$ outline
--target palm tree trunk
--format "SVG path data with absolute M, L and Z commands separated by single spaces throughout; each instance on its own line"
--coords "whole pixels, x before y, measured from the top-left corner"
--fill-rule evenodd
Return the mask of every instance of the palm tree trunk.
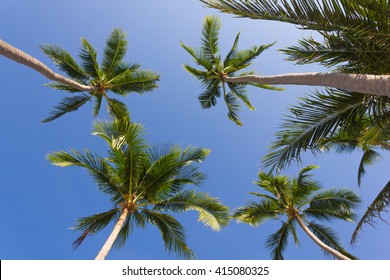
M 316 236 L 310 231 L 299 216 L 299 215 L 294 216 L 301 227 L 314 242 L 321 248 L 327 252 L 332 255 L 336 258 L 340 260 L 349 260 L 351 259 L 347 257 L 336 250 L 330 247 L 324 243 Z
M 77 82 L 54 72 L 50 69 L 44 64 L 38 60 L 29 55 L 22 51 L 12 46 L 0 39 L 0 54 L 8 58 L 31 68 L 37 71 L 42 74 L 49 79 L 72 87 L 79 90 L 86 91 L 90 91 L 88 92 L 95 91 L 93 87 L 81 84 Z
M 224 76 L 223 79 L 225 82 L 238 83 L 251 83 L 277 85 L 286 85 L 290 84 L 297 85 L 323 86 L 336 88 L 351 92 L 357 92 L 382 96 L 386 96 L 390 97 L 390 75 L 376 75 L 356 74 L 334 73 L 327 73 L 309 72 L 307 73 L 294 73 L 271 76 L 265 76 L 249 75 L 237 77 Z
M 119 233 L 122 228 L 125 221 L 127 217 L 129 212 L 127 208 L 124 208 L 118 220 L 115 225 L 113 230 L 95 259 L 96 260 L 104 260 L 112 247 Z

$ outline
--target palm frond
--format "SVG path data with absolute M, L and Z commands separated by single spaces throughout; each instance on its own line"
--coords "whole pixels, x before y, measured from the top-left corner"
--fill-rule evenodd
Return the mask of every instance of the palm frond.
M 273 234 L 268 237 L 266 241 L 266 248 L 270 250 L 271 250 L 271 255 L 273 260 L 284 260 L 283 253 L 288 244 L 288 239 L 291 229 L 292 229 L 291 220 L 286 221 L 288 222 L 283 223 L 281 228 Z
M 300 161 L 300 153 L 308 149 L 315 153 L 322 147 L 322 140 L 334 134 L 340 126 L 351 126 L 368 111 L 364 101 L 366 95 L 355 93 L 353 94 L 330 89 L 325 94 L 318 92 L 308 97 L 304 97 L 298 105 L 291 108 L 290 114 L 284 121 L 282 125 L 282 130 L 276 133 L 277 139 L 271 147 L 271 151 L 262 159 L 265 166 L 274 166 L 282 168 L 294 160 Z
M 153 210 L 158 211 L 185 212 L 184 211 L 194 210 L 199 212 L 199 221 L 205 225 L 218 232 L 222 227 L 227 225 L 230 219 L 229 218 L 228 208 L 224 206 L 216 199 L 211 197 L 205 193 L 198 193 L 192 190 L 188 190 L 180 193 L 174 196 L 167 200 L 159 202 L 154 206 Z
M 299 41 L 297 46 L 290 47 L 281 51 L 287 54 L 287 60 L 294 61 L 298 64 L 319 63 L 327 67 L 337 66 L 338 70 L 343 72 L 350 73 L 389 74 L 388 66 L 390 62 L 389 56 L 390 52 L 388 46 L 390 43 L 390 34 L 383 34 L 376 30 L 362 30 L 351 28 L 347 32 L 332 34 L 324 34 L 325 38 L 325 42 L 321 43 L 311 38 L 307 38 Z
M 211 76 L 210 71 L 204 71 L 194 68 L 187 64 L 184 64 L 183 67 L 186 71 L 202 82 L 202 84 L 203 84 L 207 83 L 207 80 L 211 79 L 216 75 L 212 75 Z
M 353 233 L 351 240 L 351 244 L 353 244 L 357 241 L 358 235 L 361 232 L 364 225 L 367 224 L 373 225 L 375 219 L 382 219 L 381 216 L 381 212 L 385 212 L 388 210 L 386 209 L 390 204 L 390 180 L 377 196 L 371 204 L 363 215 Z
M 240 109 L 240 104 L 238 101 L 238 100 L 237 96 L 231 93 L 229 93 L 224 95 L 224 99 L 226 104 L 228 108 L 228 118 L 233 121 L 238 125 L 241 126 L 242 124 L 242 122 L 240 121 L 238 113 L 239 113 Z
M 195 49 L 189 46 L 188 46 L 181 42 L 181 46 L 191 55 L 196 63 L 204 68 L 209 71 L 213 71 L 213 65 L 211 61 L 209 60 L 208 60 L 207 56 L 202 49 L 198 49 L 198 48 Z
M 358 170 L 358 184 L 360 187 L 362 178 L 364 176 L 366 172 L 365 167 L 368 165 L 373 165 L 376 160 L 377 162 L 380 158 L 381 160 L 381 155 L 377 152 L 372 149 L 366 149 L 361 159 Z
M 217 9 L 222 12 L 234 14 L 240 17 L 246 17 L 254 19 L 259 19 L 277 21 L 295 24 L 300 26 L 305 29 L 310 29 L 322 31 L 335 30 L 343 31 L 352 26 L 359 26 L 368 27 L 378 25 L 373 18 L 381 19 L 381 24 L 385 23 L 388 15 L 389 9 L 386 1 L 380 1 L 376 2 L 372 1 L 367 2 L 342 0 L 338 1 L 328 0 L 317 1 L 311 0 L 284 0 L 278 1 L 256 0 L 251 1 L 243 0 L 201 0 L 206 6 Z
M 113 92 L 124 96 L 132 92 L 136 92 L 142 94 L 150 91 L 158 87 L 157 83 L 159 80 L 159 75 L 151 71 L 141 70 L 137 70 L 129 69 L 124 72 L 120 73 L 116 76 L 110 80 L 110 88 Z
M 153 148 L 149 150 L 148 154 L 150 166 L 143 175 L 139 185 L 145 193 L 146 196 L 150 199 L 159 201 L 173 195 L 182 190 L 184 184 L 182 183 L 199 185 L 201 181 L 205 178 L 204 174 L 198 171 L 198 166 L 195 164 L 201 162 L 206 158 L 210 151 L 206 149 L 190 146 L 184 149 L 179 146 L 175 145 L 164 149 L 162 146 Z
M 227 65 L 228 65 L 231 59 L 235 56 L 237 52 L 239 39 L 240 35 L 240 33 L 238 33 L 230 50 L 226 56 L 223 63 L 225 67 Z
M 127 107 L 125 104 L 118 100 L 113 98 L 110 98 L 106 97 L 107 105 L 107 111 L 109 115 L 113 118 L 121 119 L 129 115 L 129 112 Z
M 73 242 L 73 245 L 75 249 L 81 245 L 85 238 L 102 230 L 109 224 L 114 221 L 118 218 L 120 213 L 119 209 L 112 209 L 112 210 L 105 212 L 78 219 L 75 226 L 70 229 L 80 230 L 83 231 L 82 235 Z
M 82 65 L 86 73 L 87 73 L 92 77 L 96 78 L 100 78 L 101 76 L 100 70 L 99 67 L 97 60 L 97 52 L 89 42 L 84 38 L 82 38 L 82 47 L 79 56 L 82 61 Z
M 230 88 L 232 94 L 237 96 L 250 110 L 256 110 L 256 109 L 251 103 L 247 95 L 246 94 L 245 85 L 234 83 L 236 84 L 230 83 L 228 83 L 228 87 Z
M 271 172 L 267 173 L 261 171 L 258 175 L 259 180 L 254 182 L 258 186 L 267 191 L 273 194 L 278 201 L 283 205 L 288 205 L 289 198 L 292 193 L 291 182 L 289 176 L 274 176 Z
M 186 243 L 186 236 L 185 231 L 181 224 L 175 219 L 171 216 L 166 214 L 156 212 L 144 209 L 142 213 L 147 221 L 154 225 L 158 227 L 162 235 L 166 250 L 167 250 L 187 259 L 194 259 L 196 254 L 190 249 Z
M 145 131 L 144 127 L 140 124 L 131 122 L 129 116 L 125 116 L 119 119 L 114 119 L 110 121 L 99 120 L 94 122 L 93 127 L 92 135 L 98 136 L 105 140 L 114 150 L 120 150 L 125 151 L 130 145 L 134 149 L 141 150 L 147 148 L 145 137 Z
M 233 54 L 225 65 L 224 64 L 226 73 L 235 72 L 241 70 L 251 65 L 254 59 L 258 57 L 262 52 L 275 44 L 276 43 L 262 45 L 258 46 L 254 46 L 247 50 L 243 50 L 237 51 Z
M 102 64 L 102 68 L 106 73 L 110 73 L 114 68 L 120 64 L 126 53 L 127 49 L 127 45 L 128 43 L 126 38 L 126 34 L 120 29 L 116 27 L 111 33 L 109 37 L 106 42 L 106 45 L 104 51 Z
M 358 259 L 358 258 L 352 255 L 345 250 L 340 244 L 335 232 L 330 228 L 326 227 L 314 222 L 312 222 L 308 224 L 308 228 L 324 243 L 328 246 L 336 250 L 345 256 L 346 256 L 351 259 Z M 328 253 L 324 251 L 323 251 L 326 255 Z
M 77 166 L 84 168 L 88 171 L 94 180 L 99 190 L 109 195 L 114 202 L 124 197 L 124 193 L 120 185 L 116 182 L 112 167 L 108 164 L 104 158 L 85 149 L 83 154 L 77 151 L 73 150 L 69 153 L 64 151 L 54 152 L 48 155 L 47 158 L 52 164 L 60 167 Z
M 76 111 L 83 105 L 92 98 L 92 95 L 89 95 L 83 94 L 79 96 L 66 97 L 56 106 L 55 106 L 53 111 L 49 114 L 51 115 L 42 121 L 44 123 L 52 121 L 62 116 L 67 113 L 74 111 Z
M 42 45 L 40 47 L 43 52 L 57 65 L 59 69 L 63 71 L 67 74 L 72 78 L 79 82 L 83 83 L 89 77 L 69 53 L 65 50 L 59 46 L 55 45 Z
M 307 200 L 311 194 L 315 191 L 319 190 L 321 188 L 321 184 L 317 181 L 313 179 L 311 174 L 306 174 L 310 171 L 314 169 L 319 168 L 319 166 L 306 166 L 299 171 L 297 179 L 295 184 L 293 184 L 292 189 L 292 195 L 294 203 L 296 204 L 298 208 L 302 207 L 307 201 Z
M 102 95 L 95 95 L 94 98 L 95 96 L 94 100 L 95 102 L 93 110 L 93 116 L 96 117 L 97 117 L 100 111 L 102 101 L 103 97 Z
M 52 82 L 45 84 L 45 85 L 55 89 L 60 90 L 66 91 L 71 93 L 82 92 L 82 90 L 77 89 L 71 86 L 62 84 L 57 82 Z
M 199 95 L 198 99 L 203 109 L 206 109 L 216 105 L 217 103 L 217 98 L 221 96 L 221 81 L 216 79 L 214 79 L 207 81 L 204 85 L 205 89 L 203 93 Z
M 247 223 L 254 226 L 262 223 L 268 219 L 275 219 L 282 215 L 283 215 L 283 209 L 281 209 L 279 204 L 275 203 L 275 201 L 271 200 L 263 200 L 259 202 L 250 201 L 243 207 L 241 207 L 234 211 L 233 216 L 238 222 L 242 222 Z
M 308 208 L 303 210 L 305 214 L 316 218 L 320 220 L 329 220 L 335 218 L 342 219 L 348 221 L 353 221 L 355 216 L 354 211 L 356 207 L 360 201 L 359 197 L 353 192 L 349 190 L 341 189 L 338 190 L 334 189 L 330 189 L 318 193 L 311 198 L 308 202 L 310 205 Z
M 211 15 L 212 16 L 206 16 L 203 21 L 202 34 L 202 40 L 201 38 L 202 45 L 202 49 L 205 54 L 207 59 L 208 59 L 213 63 L 215 63 L 221 59 L 218 56 L 219 49 L 218 40 L 218 36 L 219 30 L 221 26 L 221 22 L 219 18 Z

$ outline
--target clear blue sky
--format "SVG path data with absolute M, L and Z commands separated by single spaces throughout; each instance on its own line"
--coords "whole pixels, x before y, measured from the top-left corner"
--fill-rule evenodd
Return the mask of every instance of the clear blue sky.
M 200 189 L 217 197 L 233 209 L 242 205 L 251 198 L 248 193 L 257 189 L 251 182 L 256 179 L 261 157 L 265 154 L 282 117 L 301 95 L 311 92 L 309 88 L 290 86 L 282 93 L 252 88 L 248 94 L 257 110 L 252 112 L 243 108 L 241 116 L 245 126 L 239 127 L 227 119 L 224 103 L 210 110 L 202 110 L 197 99 L 201 89 L 199 83 L 182 69 L 182 64 L 192 60 L 180 46 L 180 40 L 191 46 L 200 44 L 201 23 L 205 15 L 219 13 L 204 7 L 196 0 L 113 0 L 107 1 L 85 0 L 58 1 L 54 0 L 20 1 L 2 0 L 0 10 L 0 38 L 39 59 L 54 69 L 53 65 L 37 47 L 42 43 L 59 44 L 76 56 L 80 47 L 80 38 L 85 37 L 101 52 L 107 37 L 114 27 L 120 27 L 128 33 L 129 50 L 125 60 L 141 63 L 142 67 L 156 71 L 161 75 L 160 88 L 143 96 L 134 94 L 122 99 L 128 106 L 134 120 L 145 125 L 150 143 L 178 143 L 210 148 L 212 152 L 201 168 L 209 176 Z M 80 234 L 69 229 L 78 218 L 107 210 L 111 206 L 105 196 L 97 191 L 89 175 L 79 168 L 61 168 L 52 166 L 44 159 L 49 152 L 71 148 L 80 149 L 84 148 L 103 153 L 106 148 L 103 142 L 90 134 L 92 121 L 91 104 L 48 124 L 40 123 L 65 94 L 43 86 L 48 80 L 36 72 L 0 56 L 1 109 L 0 114 L 1 127 L 0 192 L 0 259 L 93 259 L 107 237 L 111 227 L 87 240 L 74 252 L 70 243 Z M 234 222 L 217 234 L 199 223 L 195 213 L 183 213 L 178 218 L 186 227 L 189 246 L 196 252 L 198 259 L 269 259 L 269 253 L 264 246 L 265 238 L 277 229 L 277 223 L 268 222 L 256 228 Z M 270 74 L 324 70 L 317 66 L 297 66 L 285 61 L 278 49 L 292 45 L 303 36 L 318 35 L 313 32 L 304 32 L 291 25 L 234 18 L 229 15 L 220 14 L 223 23 L 220 42 L 223 50 L 228 51 L 237 33 L 241 32 L 241 48 L 278 41 L 276 45 L 264 53 L 252 67 L 260 74 Z M 315 158 L 308 154 L 304 158 L 304 165 L 314 164 L 322 167 L 312 173 L 327 187 L 348 187 L 359 193 L 363 200 L 360 215 L 388 180 L 390 161 L 388 154 L 383 154 L 384 159 L 369 169 L 360 190 L 357 186 L 356 174 L 361 153 L 340 156 L 328 153 Z M 375 228 L 366 226 L 357 246 L 350 248 L 349 242 L 355 223 L 332 223 L 346 249 L 362 259 L 390 259 L 389 226 L 381 222 Z M 177 259 L 165 251 L 160 234 L 156 228 L 137 229 L 122 249 L 110 251 L 108 259 Z M 298 249 L 291 240 L 285 255 L 286 259 L 327 259 L 316 245 L 299 230 L 301 244 Z M 294 175 L 300 167 L 292 166 L 284 173 Z

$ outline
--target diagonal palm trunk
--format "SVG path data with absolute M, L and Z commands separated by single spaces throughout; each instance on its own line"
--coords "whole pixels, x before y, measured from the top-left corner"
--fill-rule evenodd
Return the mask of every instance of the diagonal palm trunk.
M 322 249 L 328 253 L 332 255 L 336 258 L 340 260 L 349 260 L 351 259 L 347 257 L 336 250 L 330 247 L 324 243 L 316 236 L 310 230 L 304 223 L 300 217 L 299 215 L 295 215 L 295 218 L 301 227 L 312 240 Z
M 282 84 L 286 85 L 290 84 L 295 85 L 323 86 L 336 88 L 351 92 L 357 92 L 382 96 L 386 96 L 390 97 L 390 75 L 378 75 L 356 74 L 334 73 L 327 73 L 309 72 L 307 73 L 294 73 L 271 76 L 266 76 L 250 75 L 235 77 L 223 76 L 223 80 L 226 82 L 235 83 L 254 83 L 259 84 L 282 85 Z
M 90 91 L 88 92 L 94 91 L 94 87 L 81 84 L 77 82 L 54 72 L 44 64 L 38 60 L 29 55 L 22 51 L 12 46 L 0 39 L 0 54 L 8 58 L 31 68 L 37 71 L 42 74 L 49 79 L 72 87 L 79 90 L 84 91 Z
M 118 220 L 115 225 L 113 230 L 95 259 L 96 260 L 104 260 L 112 247 L 119 233 L 122 228 L 125 221 L 129 213 L 128 209 L 127 208 L 123 208 L 122 212 Z

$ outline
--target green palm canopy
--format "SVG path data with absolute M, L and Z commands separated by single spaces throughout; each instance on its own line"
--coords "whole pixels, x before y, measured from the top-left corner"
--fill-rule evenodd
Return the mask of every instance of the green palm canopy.
M 70 166 L 78 166 L 86 169 L 94 180 L 98 189 L 107 195 L 113 204 L 112 208 L 107 211 L 79 219 L 73 228 L 82 231 L 81 236 L 73 243 L 76 247 L 80 245 L 86 237 L 95 234 L 103 229 L 111 223 L 118 227 L 118 234 L 112 239 L 107 254 L 114 241 L 118 246 L 122 246 L 135 227 L 143 228 L 148 224 L 155 226 L 160 230 L 167 251 L 173 252 L 184 258 L 194 258 L 196 254 L 187 246 L 185 230 L 176 218 L 170 214 L 194 210 L 199 213 L 199 221 L 214 230 L 218 231 L 229 222 L 228 208 L 224 206 L 215 198 L 211 197 L 206 193 L 184 188 L 188 185 L 198 186 L 206 176 L 199 169 L 201 163 L 211 151 L 191 146 L 184 148 L 177 145 L 169 145 L 152 146 L 147 143 L 144 137 L 144 131 L 141 125 L 130 122 L 128 116 L 108 122 L 99 121 L 94 124 L 93 133 L 106 141 L 109 147 L 107 156 L 103 157 L 86 149 L 82 152 L 72 150 L 68 152 L 62 151 L 49 154 L 48 159 L 52 164 L 63 167 Z
M 240 101 L 244 103 L 250 110 L 255 110 L 254 106 L 250 102 L 246 93 L 246 85 L 250 85 L 266 89 L 277 90 L 282 89 L 267 85 L 261 85 L 253 83 L 229 83 L 224 81 L 225 76 L 233 77 L 249 75 L 255 72 L 240 72 L 252 64 L 253 60 L 273 44 L 254 46 L 246 50 L 238 50 L 239 35 L 238 33 L 230 50 L 223 60 L 221 56 L 218 38 L 221 22 L 219 18 L 214 16 L 206 16 L 203 22 L 201 44 L 201 48 L 193 48 L 181 43 L 182 47 L 192 56 L 196 64 L 202 68 L 202 70 L 197 69 L 186 63 L 183 68 L 199 80 L 204 88 L 204 90 L 199 96 L 199 100 L 202 108 L 209 108 L 217 104 L 217 100 L 222 94 L 228 109 L 228 117 L 238 125 L 242 125 L 238 114 L 241 106 Z
M 259 181 L 254 183 L 267 193 L 252 192 L 252 194 L 260 199 L 260 201 L 250 201 L 245 206 L 238 209 L 234 212 L 233 216 L 237 221 L 247 223 L 254 226 L 261 224 L 267 220 L 276 220 L 281 223 L 281 227 L 273 234 L 269 236 L 266 242 L 266 246 L 271 252 L 272 259 L 284 259 L 283 254 L 288 244 L 290 234 L 298 246 L 299 242 L 298 235 L 296 229 L 297 223 L 306 232 L 313 241 L 323 249 L 325 253 L 340 259 L 356 259 L 342 248 L 333 230 L 316 222 L 316 220 L 325 221 L 336 219 L 348 221 L 353 221 L 354 216 L 354 210 L 360 199 L 351 191 L 343 189 L 332 189 L 320 191 L 320 184 L 316 181 L 307 173 L 317 166 L 307 166 L 300 171 L 297 178 L 290 178 L 286 176 L 276 176 L 262 172 L 259 173 Z
M 125 116 L 128 114 L 126 106 L 120 101 L 108 96 L 108 91 L 120 96 L 125 96 L 133 91 L 142 94 L 150 91 L 157 87 L 156 83 L 159 79 L 159 75 L 151 71 L 140 69 L 140 65 L 135 63 L 128 63 L 123 61 L 127 50 L 128 42 L 126 38 L 126 34 L 120 29 L 114 29 L 108 38 L 103 53 L 102 63 L 98 65 L 97 52 L 89 42 L 84 38 L 82 38 L 81 50 L 78 57 L 82 60 L 80 65 L 66 50 L 57 45 L 44 45 L 40 47 L 46 55 L 56 64 L 59 69 L 67 74 L 70 78 L 83 85 L 93 86 L 94 90 L 89 92 L 83 92 L 73 87 L 56 82 L 49 83 L 48 85 L 53 88 L 70 92 L 72 95 L 63 99 L 54 109 L 52 113 L 42 122 L 49 122 L 60 117 L 69 112 L 78 110 L 83 105 L 89 101 L 94 100 L 93 114 L 96 118 L 100 110 L 104 98 L 107 103 L 107 109 L 110 114 L 116 117 Z

